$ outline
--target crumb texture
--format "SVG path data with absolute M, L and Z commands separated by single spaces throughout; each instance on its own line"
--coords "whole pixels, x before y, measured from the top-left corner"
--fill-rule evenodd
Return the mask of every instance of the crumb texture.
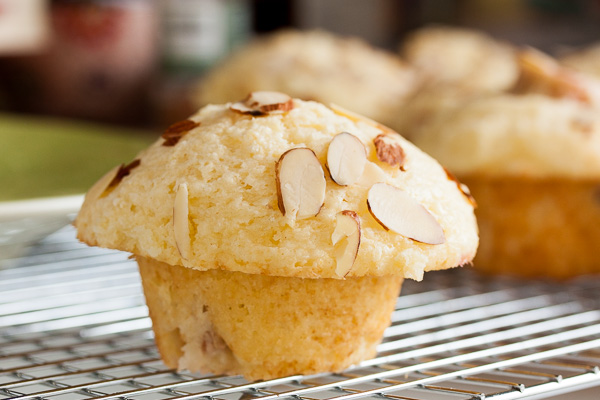
M 402 282 L 400 277 L 372 277 L 352 278 L 347 280 L 286 278 L 214 270 L 199 271 L 179 266 L 174 266 L 138 257 L 145 295 L 148 303 L 158 346 L 165 363 L 172 368 L 215 373 L 242 374 L 248 379 L 268 379 L 302 373 L 309 374 L 327 371 L 339 371 L 355 363 L 374 356 L 376 347 L 389 323 Z
M 336 215 L 343 210 L 355 211 L 360 219 L 362 232 L 359 251 L 349 276 L 378 276 L 393 275 L 420 280 L 425 270 L 447 268 L 468 263 L 474 255 L 478 242 L 477 229 L 472 206 L 439 164 L 396 133 L 363 117 L 346 115 L 317 103 L 294 100 L 294 109 L 283 112 L 279 111 L 258 117 L 232 111 L 228 105 L 206 107 L 189 119 L 199 124 L 183 135 L 174 146 L 163 146 L 163 138 L 137 156 L 141 163 L 105 196 L 98 197 L 106 178 L 91 189 L 75 222 L 79 238 L 89 244 L 118 249 L 174 265 L 182 265 L 200 270 L 217 269 L 269 275 L 311 278 L 337 278 L 335 250 L 331 237 L 336 225 Z M 309 147 L 325 170 L 325 202 L 316 216 L 295 220 L 283 215 L 278 206 L 276 163 L 284 152 L 296 147 Z M 446 242 L 436 245 L 419 243 L 392 231 L 385 230 L 371 215 L 367 206 L 368 189 L 377 181 L 383 181 L 400 189 L 427 210 L 442 228 Z M 365 145 L 369 168 L 378 170 L 378 180 L 341 187 L 332 180 L 326 167 L 328 146 L 339 132 L 349 132 Z M 384 163 L 377 158 L 374 139 L 385 132 L 395 136 L 404 153 L 402 168 Z M 178 228 L 178 239 L 184 245 L 178 248 L 173 225 L 174 208 L 177 191 L 183 184 L 187 189 L 188 230 Z M 189 231 L 189 244 L 179 236 Z

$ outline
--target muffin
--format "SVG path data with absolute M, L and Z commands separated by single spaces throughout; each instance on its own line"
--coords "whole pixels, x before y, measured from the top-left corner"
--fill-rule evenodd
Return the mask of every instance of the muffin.
M 277 92 L 252 92 L 244 101 L 204 107 L 195 115 L 168 128 L 161 138 L 133 161 L 112 170 L 91 188 L 75 221 L 79 239 L 91 245 L 113 248 L 133 253 L 138 262 L 158 348 L 165 363 L 173 368 L 222 374 L 242 374 L 248 379 L 267 379 L 286 375 L 336 371 L 373 356 L 389 321 L 403 278 L 422 279 L 424 271 L 448 268 L 470 263 L 479 244 L 472 202 L 465 190 L 434 160 L 386 127 L 336 106 L 328 107 L 313 101 L 305 102 Z
M 271 90 L 283 92 L 301 99 L 318 101 L 325 104 L 334 103 L 383 123 L 390 125 L 408 97 L 419 87 L 420 79 L 418 74 L 395 54 L 375 48 L 358 38 L 337 36 L 324 31 L 308 31 L 284 30 L 258 38 L 233 54 L 207 74 L 199 86 L 194 101 L 199 107 L 211 103 L 223 103 L 237 100 L 256 90 Z
M 482 271 L 537 278 L 567 279 L 579 275 L 600 272 L 600 265 L 596 250 L 600 237 L 600 117 L 597 112 L 596 82 L 592 78 L 574 73 L 537 51 L 525 50 L 519 56 L 522 71 L 515 87 L 503 93 L 474 96 L 465 101 L 437 108 L 426 122 L 412 131 L 413 141 L 451 170 L 469 187 L 478 204 L 476 213 L 480 229 L 481 245 L 474 263 L 475 267 Z
M 488 91 L 495 92 L 505 90 L 513 85 L 518 76 L 518 68 L 515 47 L 495 39 L 482 32 L 470 29 L 446 26 L 432 26 L 417 30 L 409 35 L 400 47 L 400 54 L 406 61 L 425 76 L 425 85 L 443 86 L 448 85 L 460 87 L 464 90 Z

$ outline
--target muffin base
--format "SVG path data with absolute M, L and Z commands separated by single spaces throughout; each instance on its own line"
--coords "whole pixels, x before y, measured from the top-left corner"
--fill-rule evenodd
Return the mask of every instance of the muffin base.
M 142 278 L 144 291 L 152 320 L 157 345 L 164 363 L 172 368 L 220 374 L 241 374 L 249 380 L 268 379 L 296 374 L 309 374 L 328 371 L 339 371 L 353 364 L 372 357 L 390 320 L 402 282 L 402 277 L 364 277 L 341 280 L 331 279 L 308 279 L 259 275 L 217 270 L 199 271 L 179 266 L 174 266 L 143 257 L 136 257 Z
M 600 181 L 595 180 L 579 181 L 575 180 L 510 178 L 487 179 L 478 177 L 461 177 L 478 203 L 476 214 L 480 230 L 480 245 L 473 264 L 477 269 L 488 273 L 505 274 L 531 278 L 548 278 L 562 280 L 585 274 L 600 273 L 600 254 L 597 249 L 600 244 Z

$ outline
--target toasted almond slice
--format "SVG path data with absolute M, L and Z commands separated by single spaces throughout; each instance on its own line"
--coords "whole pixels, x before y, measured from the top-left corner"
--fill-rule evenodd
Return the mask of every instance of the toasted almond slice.
M 110 183 L 114 180 L 122 166 L 116 166 L 103 176 L 92 186 L 85 196 L 86 200 L 96 200 L 104 195 Z
M 270 91 L 258 91 L 250 93 L 245 102 L 249 107 L 256 108 L 263 112 L 277 111 L 290 111 L 293 107 L 293 99 L 288 95 L 280 92 Z
M 232 103 L 229 107 L 231 110 L 239 113 L 244 114 L 255 116 L 261 116 L 267 114 L 259 110 L 249 107 L 243 102 L 235 102 L 237 103 Z
M 189 211 L 188 188 L 186 183 L 180 183 L 177 188 L 173 210 L 173 227 L 176 246 L 182 258 L 187 261 L 191 253 L 191 247 L 189 223 Z
M 358 253 L 361 237 L 361 231 L 360 218 L 356 212 L 349 210 L 340 211 L 336 216 L 336 226 L 332 235 L 332 242 L 335 247 L 336 269 L 336 275 L 340 277 L 344 277 L 348 275 L 353 266 Z
M 396 187 L 383 183 L 377 183 L 369 189 L 367 202 L 369 210 L 375 219 L 385 228 L 393 231 L 416 241 L 432 245 L 445 243 L 445 236 L 442 228 L 432 215 L 423 206 L 413 199 L 404 191 Z
M 402 168 L 405 160 L 405 153 L 398 140 L 393 136 L 389 134 L 380 134 L 373 140 L 375 147 L 377 156 L 379 160 L 390 165 L 390 166 Z
M 248 97 L 243 101 L 234 103 L 229 106 L 231 110 L 245 114 L 248 114 L 256 116 L 264 115 L 270 112 L 279 111 L 283 112 L 292 110 L 294 106 L 293 99 L 289 96 L 283 93 L 272 91 L 258 91 L 250 93 Z
M 284 215 L 289 216 L 294 219 L 302 219 L 317 215 L 324 203 L 326 182 L 323 169 L 315 154 L 311 149 L 305 148 L 295 148 L 284 152 L 276 164 L 276 177 L 278 200 L 278 204 L 281 211 Z
M 363 173 L 361 177 L 357 182 L 358 185 L 365 187 L 371 187 L 373 184 L 385 182 L 387 178 L 387 174 L 383 169 L 373 162 L 368 161 L 365 165 Z
M 537 93 L 557 98 L 571 98 L 588 104 L 597 101 L 599 94 L 600 86 L 596 81 L 588 79 L 584 75 L 561 64 L 557 60 L 546 54 L 531 48 L 521 51 L 518 55 L 518 60 L 521 71 L 520 76 L 512 92 L 519 94 L 526 93 Z
M 333 138 L 329 146 L 327 156 L 327 164 L 332 180 L 342 186 L 350 185 L 356 182 L 362 176 L 367 160 L 367 155 L 366 150 L 362 142 L 355 136 L 347 132 L 341 132 Z
M 457 179 L 455 175 L 450 172 L 449 170 L 444 167 L 443 168 L 449 180 L 453 181 L 456 183 L 457 187 L 462 194 L 471 205 L 476 209 L 477 205 L 476 201 L 470 192 L 468 186 L 462 183 Z
M 126 165 L 122 164 L 118 169 L 112 180 L 108 184 L 102 193 L 100 197 L 105 197 L 109 195 L 120 183 L 123 179 L 129 175 L 133 169 L 137 168 L 141 163 L 141 159 L 135 159 L 130 163 Z
M 166 147 L 171 147 L 176 145 L 182 137 L 188 133 L 191 130 L 199 126 L 200 122 L 193 121 L 193 120 L 188 119 L 181 121 L 177 122 L 169 126 L 164 132 L 161 137 L 164 139 L 162 145 Z

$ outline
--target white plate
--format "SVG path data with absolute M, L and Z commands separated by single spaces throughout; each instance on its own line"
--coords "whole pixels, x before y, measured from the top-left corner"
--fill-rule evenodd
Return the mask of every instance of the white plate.
M 0 202 L 0 267 L 9 265 L 8 260 L 19 256 L 31 245 L 51 233 L 72 222 L 83 201 L 83 195 L 32 199 L 20 201 Z
M 0 222 L 13 221 L 21 218 L 25 218 L 41 216 L 67 215 L 78 211 L 83 201 L 84 195 L 74 195 L 70 196 L 40 198 L 16 201 L 0 202 Z

